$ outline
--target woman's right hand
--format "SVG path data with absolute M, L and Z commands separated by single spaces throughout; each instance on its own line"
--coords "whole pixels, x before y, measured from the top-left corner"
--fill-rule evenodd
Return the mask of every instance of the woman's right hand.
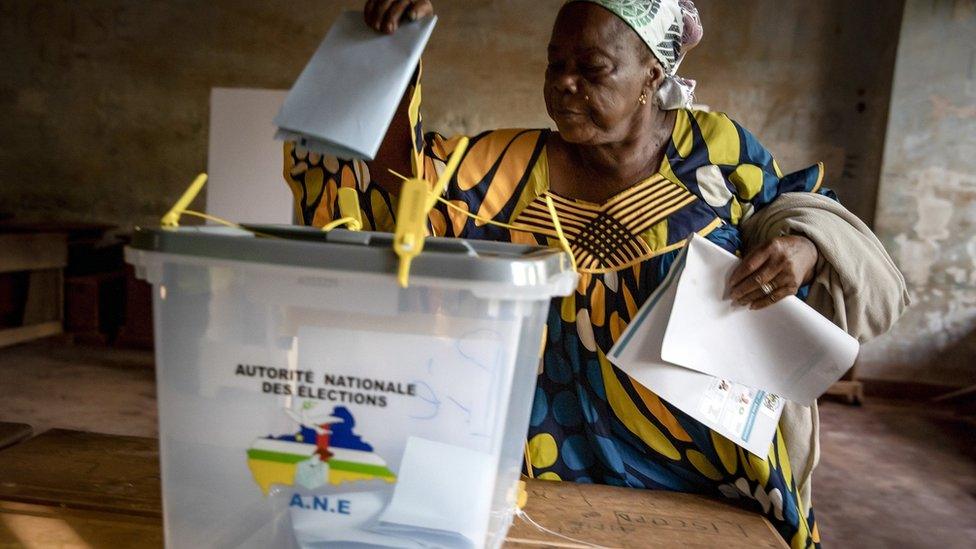
M 395 32 L 402 20 L 413 21 L 433 14 L 433 7 L 430 0 L 367 0 L 364 9 L 364 19 L 368 26 L 380 32 L 391 34 Z

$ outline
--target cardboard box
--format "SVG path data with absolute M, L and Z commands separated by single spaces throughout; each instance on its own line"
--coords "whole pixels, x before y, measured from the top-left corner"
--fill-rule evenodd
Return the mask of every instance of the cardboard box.
M 603 547 L 624 548 L 722 547 L 729 548 L 788 547 L 769 522 L 762 516 L 719 501 L 689 494 L 565 482 L 527 480 L 528 499 L 524 511 L 527 516 L 540 525 L 559 534 L 579 541 L 575 542 L 543 531 L 518 516 L 507 536 L 505 548 L 544 547 L 587 547 L 591 544 Z

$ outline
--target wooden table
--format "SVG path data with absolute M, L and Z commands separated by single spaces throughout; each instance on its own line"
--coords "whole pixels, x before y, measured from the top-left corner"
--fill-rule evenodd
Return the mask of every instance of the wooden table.
M 56 429 L 0 452 L 0 548 L 28 545 L 46 547 L 162 547 L 162 515 L 157 440 L 146 438 L 104 435 Z M 576 540 L 605 547 L 636 548 L 671 547 L 786 547 L 765 518 L 716 501 L 686 494 L 579 484 L 528 480 L 527 516 L 544 527 Z M 507 537 L 506 547 L 588 547 L 542 531 L 517 517 Z
M 150 518 L 116 513 L 91 511 L 53 505 L 36 505 L 5 501 L 0 501 L 0 548 L 28 547 L 69 549 L 94 548 L 158 548 L 163 546 L 163 536 L 161 518 Z

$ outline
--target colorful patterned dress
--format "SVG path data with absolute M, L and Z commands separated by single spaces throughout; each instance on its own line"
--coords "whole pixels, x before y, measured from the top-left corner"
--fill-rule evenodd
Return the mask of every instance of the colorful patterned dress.
M 820 544 L 813 513 L 802 514 L 787 451 L 778 433 L 765 460 L 757 458 L 667 403 L 607 361 L 605 356 L 641 305 L 662 282 L 685 239 L 694 231 L 733 253 L 740 249 L 739 223 L 781 193 L 795 191 L 818 192 L 823 175 L 822 164 L 788 175 L 782 174 L 769 152 L 747 131 L 723 114 L 678 110 L 673 134 L 659 172 L 597 205 L 550 193 L 546 149 L 551 130 L 496 130 L 475 136 L 444 196 L 461 209 L 492 220 L 532 227 L 534 232 L 516 231 L 476 221 L 440 204 L 429 217 L 430 233 L 445 236 L 559 246 L 544 198 L 551 195 L 582 274 L 576 293 L 553 301 L 548 320 L 548 336 L 531 415 L 527 455 L 536 478 L 686 492 L 728 498 L 765 515 L 793 548 Z M 372 180 L 391 176 L 371 173 L 367 163 L 322 157 L 286 143 L 284 175 L 296 198 L 296 215 L 304 224 L 320 226 L 338 217 L 337 187 L 357 187 L 366 230 L 394 231 L 395 199 Z M 415 108 L 410 119 L 415 128 L 415 160 L 428 180 L 434 181 L 457 142 L 431 133 L 423 138 Z

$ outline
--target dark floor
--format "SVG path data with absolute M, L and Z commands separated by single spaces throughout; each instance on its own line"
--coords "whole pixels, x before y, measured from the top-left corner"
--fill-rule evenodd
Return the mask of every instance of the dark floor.
M 829 546 L 850 547 L 909 547 L 976 548 L 976 425 L 923 403 L 869 400 L 862 408 L 825 402 L 821 407 L 822 433 L 822 458 L 814 477 L 813 499 L 824 543 Z
M 814 478 L 814 503 L 825 547 L 907 547 L 976 548 L 976 424 L 954 417 L 951 412 L 923 403 L 869 400 L 860 408 L 827 401 L 822 404 L 822 460 Z M 155 393 L 151 353 L 68 346 L 53 340 L 0 350 L 0 420 L 30 423 L 38 433 L 52 426 L 117 434 L 156 436 Z
M 153 357 L 151 352 L 67 345 L 56 338 L 50 340 L 0 349 L 0 421 L 28 423 L 39 433 L 53 427 L 91 431 L 112 434 L 156 437 L 158 432 L 156 411 Z

